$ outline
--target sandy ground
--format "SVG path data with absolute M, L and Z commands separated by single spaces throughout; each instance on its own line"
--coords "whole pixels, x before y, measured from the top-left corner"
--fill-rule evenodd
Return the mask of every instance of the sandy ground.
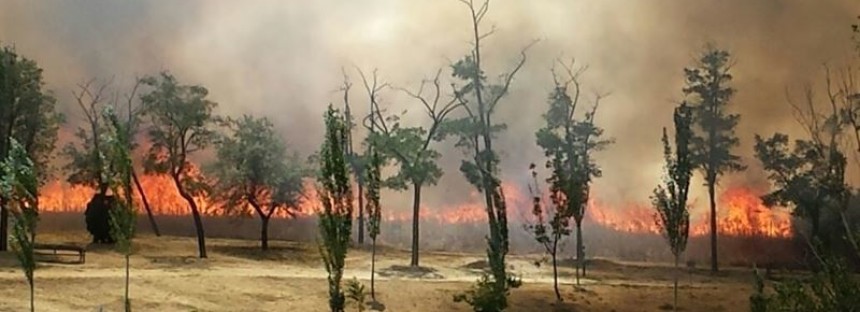
M 136 250 L 131 259 L 131 296 L 135 311 L 327 311 L 327 289 L 324 271 L 315 245 L 273 241 L 270 252 L 262 253 L 255 241 L 220 239 L 208 239 L 209 259 L 197 259 L 195 240 L 191 238 L 142 236 L 136 240 Z M 551 280 L 551 265 L 535 265 L 541 255 L 513 255 L 508 257 L 511 270 L 523 278 L 524 285 L 510 293 L 510 311 L 652 311 L 671 310 L 673 271 L 667 266 L 595 260 L 581 288 L 574 287 L 572 264 L 568 261 L 561 263 L 560 280 L 564 303 L 555 302 Z M 483 254 L 423 253 L 421 270 L 408 269 L 409 253 L 382 247 L 377 257 L 377 298 L 386 311 L 469 311 L 468 305 L 452 302 L 452 296 L 468 288 L 483 268 Z M 106 246 L 89 245 L 86 264 L 41 263 L 36 273 L 36 311 L 96 311 L 101 307 L 106 311 L 122 311 L 123 258 Z M 753 275 L 747 270 L 727 270 L 717 275 L 685 268 L 681 279 L 680 304 L 682 311 L 747 311 Z M 25 311 L 29 307 L 26 283 L 11 254 L 0 254 L 0 311 Z M 356 277 L 369 288 L 370 253 L 364 247 L 350 250 L 345 278 Z M 84 234 L 42 234 L 38 240 L 45 243 L 73 243 L 86 246 L 87 238 Z M 358 311 L 354 306 L 347 311 Z

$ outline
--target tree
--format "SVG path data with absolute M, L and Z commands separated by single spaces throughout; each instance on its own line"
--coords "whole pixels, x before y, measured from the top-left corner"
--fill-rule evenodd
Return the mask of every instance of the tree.
M 92 84 L 97 80 L 93 79 L 78 85 L 78 91 L 72 92 L 77 104 L 85 118 L 86 126 L 78 128 L 75 134 L 79 141 L 79 146 L 71 142 L 64 147 L 62 152 L 69 160 L 64 169 L 70 173 L 66 180 L 73 185 L 81 185 L 93 188 L 102 196 L 109 190 L 109 183 L 104 180 L 103 168 L 101 155 L 106 147 L 102 143 L 102 136 L 110 126 L 108 121 L 104 120 L 103 111 L 109 107 L 116 111 L 120 109 L 117 95 L 111 100 L 105 98 L 105 93 L 110 83 L 104 83 L 97 86 Z M 127 118 L 124 122 L 128 140 L 128 149 L 133 150 L 137 148 L 134 138 L 137 133 L 140 122 L 140 116 L 143 112 L 141 105 L 135 105 L 135 97 L 142 80 L 136 79 L 132 90 L 126 97 L 127 101 L 125 111 Z M 147 214 L 150 225 L 157 237 L 161 235 L 156 223 L 143 188 L 133 168 L 132 169 L 132 178 Z
M 355 127 L 354 118 L 351 107 L 349 103 L 349 92 L 352 86 L 344 70 L 344 81 L 341 90 L 343 91 L 344 113 L 344 121 L 347 127 L 346 152 L 349 165 L 355 179 L 358 189 L 358 204 L 360 208 L 364 206 L 364 194 L 366 162 L 365 155 L 361 155 L 355 152 L 353 141 L 353 131 Z M 359 245 L 364 245 L 365 229 L 365 217 L 363 209 L 359 209 L 358 218 L 358 234 L 357 241 Z
M 536 241 L 544 247 L 545 251 L 551 258 L 553 273 L 553 284 L 556 298 L 559 302 L 563 301 L 558 286 L 557 256 L 559 243 L 563 240 L 565 236 L 569 236 L 571 232 L 570 225 L 571 213 L 567 206 L 560 202 L 565 200 L 562 195 L 553 193 L 550 195 L 552 206 L 544 209 L 543 198 L 537 179 L 537 173 L 535 170 L 535 165 L 531 163 L 530 168 L 534 183 L 528 187 L 532 198 L 533 208 L 532 213 L 536 220 L 533 224 L 526 224 L 525 228 L 535 236 Z
M 727 112 L 727 107 L 736 90 L 728 86 L 732 79 L 732 75 L 728 72 L 732 66 L 729 52 L 710 46 L 701 54 L 697 67 L 684 69 L 686 85 L 683 89 L 684 93 L 688 95 L 697 131 L 692 139 L 694 162 L 703 173 L 709 196 L 710 210 L 711 271 L 718 272 L 717 227 L 715 192 L 715 187 L 720 176 L 727 173 L 746 169 L 740 162 L 740 157 L 731 153 L 733 148 L 739 146 L 739 140 L 735 135 L 734 130 L 740 118 L 739 114 L 731 114 Z
M 63 122 L 63 116 L 55 111 L 55 99 L 51 93 L 45 89 L 41 70 L 35 61 L 26 58 L 19 55 L 11 47 L 0 47 L 0 139 L 0 159 L 4 159 L 9 155 L 13 139 L 18 141 L 23 147 L 33 164 L 33 169 L 40 183 L 44 182 L 49 176 L 51 155 L 55 146 L 59 124 Z M 0 195 L 0 251 L 7 251 L 9 209 L 7 209 L 10 200 Z
M 509 249 L 507 215 L 505 198 L 499 177 L 499 159 L 492 146 L 493 136 L 504 128 L 504 124 L 497 124 L 492 121 L 493 113 L 501 99 L 507 94 L 511 82 L 526 60 L 526 51 L 530 45 L 521 51 L 521 58 L 510 72 L 502 76 L 499 84 L 488 83 L 482 66 L 481 40 L 494 32 L 481 33 L 480 24 L 489 9 L 489 0 L 476 6 L 473 0 L 461 0 L 470 11 L 471 29 L 474 39 L 471 53 L 452 65 L 453 76 L 463 82 L 463 86 L 455 87 L 454 94 L 459 106 L 460 104 L 468 116 L 446 122 L 446 129 L 440 132 L 443 138 L 447 134 L 456 135 L 459 139 L 455 146 L 463 149 L 470 159 L 462 161 L 460 169 L 469 182 L 479 191 L 484 193 L 489 230 L 487 251 L 490 275 L 485 274 L 471 290 L 455 296 L 454 301 L 468 303 L 477 311 L 501 311 L 507 307 L 507 298 L 510 288 L 520 286 L 520 281 L 506 272 L 505 257 Z
M 206 258 L 205 237 L 201 215 L 194 197 L 205 192 L 206 185 L 199 173 L 190 161 L 189 156 L 208 147 L 214 140 L 216 136 L 211 127 L 218 119 L 213 113 L 216 103 L 207 99 L 208 90 L 201 86 L 180 85 L 174 76 L 164 71 L 160 75 L 147 77 L 142 80 L 144 85 L 153 89 L 140 97 L 150 122 L 149 138 L 152 145 L 147 154 L 144 167 L 147 173 L 167 174 L 173 181 L 181 197 L 186 200 L 191 210 L 196 231 L 200 258 Z
M 592 153 L 605 149 L 613 140 L 602 139 L 603 129 L 595 125 L 594 119 L 601 100 L 603 96 L 599 94 L 595 95 L 593 107 L 585 112 L 583 117 L 577 121 L 576 110 L 582 96 L 582 88 L 579 78 L 585 67 L 573 70 L 574 60 L 567 64 L 559 61 L 566 73 L 566 79 L 561 82 L 554 69 L 553 74 L 555 85 L 549 97 L 549 106 L 544 116 L 547 125 L 536 132 L 536 142 L 544 151 L 547 158 L 546 167 L 553 173 L 547 180 L 550 185 L 550 196 L 553 203 L 561 213 L 560 217 L 569 219 L 573 217 L 576 227 L 576 257 L 577 261 L 576 276 L 577 286 L 579 282 L 580 271 L 585 275 L 585 257 L 582 236 L 582 225 L 588 204 L 591 179 L 602 176 L 602 171 L 593 160 Z M 572 84 L 573 95 L 568 94 Z
M 39 183 L 34 162 L 28 157 L 26 149 L 11 137 L 8 154 L 0 164 L 0 189 L 0 195 L 7 199 L 8 208 L 11 212 L 14 220 L 11 244 L 29 285 L 30 301 L 30 310 L 34 312 L 34 272 L 36 267 L 34 253 L 35 236 L 38 219 L 38 210 L 37 189 Z
M 133 164 L 129 147 L 131 143 L 130 132 L 127 127 L 131 127 L 130 123 L 123 124 L 109 106 L 102 112 L 102 117 L 109 125 L 101 135 L 104 149 L 99 151 L 100 164 L 104 167 L 100 171 L 102 175 L 101 181 L 103 181 L 117 198 L 115 205 L 110 211 L 111 237 L 116 240 L 115 248 L 122 253 L 125 259 L 125 282 L 124 305 L 126 312 L 131 312 L 131 305 L 129 297 L 130 257 L 132 250 L 132 241 L 135 233 L 136 223 L 136 210 L 134 206 L 132 183 Z
M 680 255 L 685 251 L 689 234 L 690 218 L 687 202 L 690 182 L 694 165 L 691 153 L 691 141 L 693 134 L 691 127 L 693 115 L 686 103 L 682 103 L 673 113 L 675 129 L 675 153 L 672 155 L 672 148 L 665 126 L 663 130 L 662 142 L 664 147 L 665 173 L 663 184 L 657 186 L 651 199 L 653 205 L 657 212 L 656 217 L 657 225 L 662 228 L 666 239 L 674 258 L 675 273 L 674 280 L 674 297 L 673 310 L 678 311 L 678 266 Z
M 381 217 L 380 191 L 381 187 L 381 170 L 384 160 L 379 152 L 379 148 L 372 142 L 368 142 L 367 146 L 370 159 L 365 171 L 366 191 L 364 195 L 366 198 L 366 210 L 368 226 L 368 233 L 371 239 L 371 285 L 371 298 L 375 301 L 375 272 L 376 244 L 377 238 L 380 233 Z
M 344 119 L 337 110 L 329 106 L 325 115 L 326 135 L 319 154 L 319 171 L 317 179 L 317 188 L 322 209 L 319 215 L 319 227 L 322 243 L 320 250 L 328 276 L 327 280 L 329 285 L 329 305 L 332 312 L 344 312 L 345 296 L 341 288 L 341 281 L 352 228 L 353 201 L 346 154 L 347 127 L 344 123 Z
M 762 197 L 766 205 L 777 205 L 793 208 L 793 214 L 810 222 L 811 228 L 811 237 L 829 248 L 833 242 L 830 235 L 825 235 L 820 225 L 823 215 L 828 212 L 836 212 L 850 232 L 845 215 L 851 191 L 844 181 L 847 159 L 840 148 L 844 126 L 852 126 L 840 118 L 840 108 L 837 98 L 841 96 L 831 92 L 829 70 L 826 77 L 829 103 L 829 110 L 821 110 L 816 104 L 813 92 L 809 87 L 805 91 L 803 105 L 794 104 L 789 97 L 789 102 L 799 122 L 810 137 L 806 139 L 795 140 L 792 148 L 789 144 L 789 138 L 786 134 L 777 133 L 766 139 L 756 134 L 755 151 L 775 189 Z M 853 238 L 853 236 L 840 233 L 839 237 Z
M 215 180 L 212 197 L 228 211 L 235 211 L 245 214 L 249 212 L 257 214 L 261 222 L 261 250 L 268 251 L 268 227 L 271 217 L 279 211 L 292 215 L 299 206 L 304 195 L 303 178 L 303 168 L 297 155 L 288 155 L 286 147 L 279 135 L 275 132 L 274 125 L 266 118 L 256 118 L 246 115 L 238 119 L 228 119 L 225 123 L 231 132 L 220 140 L 217 152 L 217 161 L 206 169 Z
M 400 124 L 400 115 L 382 116 L 382 110 L 379 106 L 376 92 L 381 89 L 377 82 L 375 70 L 372 77 L 372 83 L 368 83 L 368 79 L 361 73 L 362 79 L 370 97 L 372 126 L 375 130 L 371 132 L 369 138 L 386 159 L 394 159 L 398 167 L 397 174 L 385 180 L 385 185 L 396 190 L 406 190 L 411 186 L 413 190 L 413 214 L 411 256 L 410 265 L 414 267 L 419 266 L 419 236 L 421 193 L 422 187 L 426 185 L 435 185 L 442 176 L 443 171 L 436 163 L 441 154 L 432 148 L 430 142 L 441 139 L 439 135 L 441 128 L 447 117 L 451 113 L 459 106 L 455 98 L 441 104 L 439 103 L 442 96 L 440 82 L 441 68 L 432 80 L 423 79 L 417 91 L 412 91 L 405 89 L 400 90 L 421 103 L 430 121 L 429 128 L 419 127 L 406 127 Z M 424 93 L 425 87 L 430 83 L 433 89 L 429 95 Z

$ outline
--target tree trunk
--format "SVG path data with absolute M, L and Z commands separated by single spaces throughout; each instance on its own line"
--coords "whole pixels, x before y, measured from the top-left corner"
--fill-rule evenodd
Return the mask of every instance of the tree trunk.
M 576 223 L 576 260 L 578 271 L 581 270 L 582 277 L 586 277 L 586 271 L 585 256 L 582 233 L 581 220 Z M 577 285 L 579 285 L 579 275 L 577 275 Z
M 708 188 L 710 204 L 710 214 L 711 246 L 711 272 L 718 272 L 718 267 L 717 234 L 718 236 L 717 229 L 716 204 L 715 201 L 715 182 L 712 178 L 708 182 Z
M 30 311 L 33 312 L 35 311 L 34 304 L 34 283 L 32 280 L 29 282 L 30 300 Z
M 675 270 L 674 275 L 674 296 L 673 311 L 677 311 L 678 309 L 678 272 L 679 256 L 677 253 L 674 258 L 674 266 Z
M 267 251 L 269 249 L 268 242 L 268 227 L 270 218 L 263 216 L 261 218 L 261 234 L 260 238 L 261 242 L 261 247 L 263 251 Z
M 125 312 L 131 312 L 131 308 L 129 296 L 129 275 L 130 265 L 129 260 L 130 256 L 127 252 L 125 255 L 125 292 L 124 299 L 125 307 Z
M 372 240 L 372 248 L 371 269 L 371 297 L 374 301 L 376 300 L 375 295 L 375 266 L 376 244 L 376 240 L 374 237 Z
M 152 229 L 156 236 L 159 237 L 161 234 L 153 215 L 152 211 L 144 191 L 137 175 L 133 168 L 131 172 L 133 180 L 142 202 Z
M 0 251 L 8 251 L 8 210 L 5 199 L 0 198 Z
M 557 258 L 557 245 L 556 243 L 553 247 L 552 253 L 551 258 L 552 256 L 553 273 L 553 277 L 554 289 L 556 297 L 559 302 L 563 301 L 559 291 L 558 282 Z
M 357 241 L 359 245 L 363 245 L 364 243 L 365 222 L 364 211 L 363 183 L 358 182 L 358 202 L 359 206 L 358 223 L 358 236 Z
M 188 203 L 191 209 L 193 219 L 196 231 L 197 238 L 198 242 L 199 258 L 207 258 L 205 243 L 205 235 L 201 215 L 199 211 L 198 207 L 193 197 L 184 190 L 179 182 L 178 177 L 174 177 L 174 181 L 180 194 Z
M 421 188 L 421 185 L 416 183 L 417 184 L 413 184 L 414 195 L 413 198 L 413 213 L 412 236 L 412 241 L 411 260 L 410 265 L 413 267 L 419 267 L 419 228 Z

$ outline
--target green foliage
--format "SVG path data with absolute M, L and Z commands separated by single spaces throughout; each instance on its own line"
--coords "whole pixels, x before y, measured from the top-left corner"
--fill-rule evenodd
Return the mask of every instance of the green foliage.
M 375 240 L 380 233 L 381 213 L 380 197 L 381 181 L 381 167 L 384 160 L 373 143 L 368 146 L 368 153 L 370 156 L 369 166 L 365 172 L 366 189 L 365 193 L 366 205 L 365 209 L 368 217 L 368 230 L 370 238 Z
M 494 281 L 491 276 L 485 273 L 480 278 L 472 288 L 464 293 L 454 295 L 453 301 L 458 302 L 465 302 L 472 306 L 475 312 L 493 312 L 505 310 L 508 306 L 506 297 L 509 293 L 510 288 L 515 288 L 521 286 L 521 281 L 513 277 L 508 277 L 505 284 L 508 285 L 507 287 L 499 288 L 499 283 Z
M 116 205 L 109 210 L 110 215 L 111 235 L 116 241 L 115 246 L 125 257 L 125 271 L 126 275 L 125 284 L 124 304 L 126 312 L 132 311 L 129 296 L 129 257 L 132 252 L 132 241 L 135 234 L 137 212 L 134 205 L 132 185 L 132 178 L 133 164 L 130 152 L 131 141 L 129 127 L 130 123 L 121 123 L 112 108 L 108 107 L 102 112 L 102 117 L 108 124 L 100 139 L 105 148 L 100 152 L 100 164 L 104 166 L 99 172 L 103 175 L 100 180 L 105 183 L 116 197 Z
M 217 137 L 211 126 L 220 119 L 214 115 L 213 111 L 217 104 L 207 99 L 208 90 L 201 86 L 180 85 L 174 76 L 163 71 L 160 75 L 142 78 L 143 85 L 152 88 L 148 93 L 142 95 L 141 99 L 150 123 L 150 128 L 148 133 L 151 144 L 145 163 L 145 169 L 147 173 L 167 174 L 180 178 L 182 187 L 190 190 L 201 189 L 192 187 L 201 183 L 189 171 L 193 169 L 187 156 L 206 148 L 214 142 Z
M 206 168 L 208 173 L 216 180 L 212 194 L 213 198 L 222 204 L 226 210 L 241 213 L 248 213 L 247 209 L 252 209 L 262 218 L 267 219 L 278 210 L 282 209 L 291 214 L 301 204 L 304 194 L 303 179 L 306 172 L 298 155 L 288 154 L 286 146 L 276 132 L 272 123 L 266 118 L 256 118 L 246 115 L 239 119 L 227 119 L 225 123 L 231 133 L 221 138 L 218 145 L 217 156 L 218 160 Z
M 351 300 L 356 307 L 359 312 L 363 312 L 366 308 L 366 303 L 367 293 L 364 285 L 359 282 L 354 276 L 351 280 L 347 281 L 346 294 L 347 298 Z
M 755 312 L 762 311 L 802 311 L 806 312 L 853 311 L 860 311 L 860 280 L 844 262 L 831 255 L 822 254 L 823 258 L 819 258 L 822 270 L 815 273 L 809 280 L 791 279 L 774 285 L 774 292 L 771 296 L 763 293 L 761 284 L 761 278 L 757 276 L 757 291 L 751 295 L 751 310 Z
M 211 128 L 213 123 L 220 119 L 212 113 L 217 103 L 207 100 L 208 90 L 201 86 L 180 85 L 172 75 L 163 71 L 158 77 L 144 77 L 140 82 L 145 86 L 151 88 L 148 93 L 142 95 L 141 100 L 145 113 L 149 117 L 150 125 L 148 134 L 151 145 L 144 162 L 144 172 L 166 174 L 172 178 L 179 194 L 184 198 L 190 207 L 197 234 L 199 257 L 206 258 L 205 235 L 201 218 L 194 196 L 203 195 L 208 189 L 208 185 L 189 160 L 189 156 L 207 147 L 215 141 L 216 135 Z
M 662 141 L 664 148 L 664 158 L 666 162 L 664 184 L 657 187 L 652 197 L 652 203 L 657 211 L 657 223 L 662 229 L 673 254 L 677 257 L 685 250 L 689 233 L 690 217 L 687 203 L 690 181 L 694 167 L 691 155 L 690 145 L 693 134 L 691 129 L 692 115 L 686 103 L 682 103 L 674 112 L 675 134 L 675 154 L 672 153 L 672 147 L 665 127 L 663 131 Z
M 59 125 L 64 121 L 63 116 L 55 111 L 56 100 L 52 93 L 43 89 L 45 84 L 43 80 L 42 70 L 35 61 L 28 59 L 17 54 L 12 47 L 0 47 L 0 139 L 0 157 L 6 157 L 11 149 L 11 139 L 17 140 L 23 147 L 34 164 L 33 169 L 40 181 L 44 181 L 49 177 L 51 154 L 55 147 Z
M 686 81 L 686 86 L 683 90 L 689 97 L 689 101 L 698 131 L 692 139 L 694 162 L 703 170 L 706 182 L 714 184 L 719 175 L 729 172 L 745 170 L 745 168 L 740 162 L 740 157 L 731 153 L 732 149 L 739 146 L 739 141 L 735 134 L 735 129 L 740 118 L 739 114 L 731 114 L 726 111 L 728 105 L 736 90 L 728 86 L 733 77 L 729 72 L 732 65 L 729 52 L 712 47 L 708 47 L 700 57 L 698 67 L 684 69 Z
M 325 115 L 326 135 L 319 154 L 319 173 L 317 178 L 319 198 L 323 208 L 319 216 L 319 225 L 321 240 L 320 250 L 328 276 L 327 280 L 329 284 L 329 305 L 332 312 L 340 312 L 344 310 L 345 298 L 341 286 L 345 258 L 347 253 L 350 240 L 353 208 L 351 184 L 349 177 L 349 170 L 345 154 L 346 126 L 338 111 L 329 106 Z
M 36 227 L 38 220 L 37 192 L 38 184 L 38 179 L 34 164 L 27 154 L 26 149 L 13 138 L 9 138 L 10 144 L 9 154 L 0 165 L 0 196 L 7 200 L 7 204 L 12 214 L 14 222 L 10 239 L 12 248 L 24 273 L 30 288 L 30 297 L 31 311 L 34 311 L 34 273 L 36 266 L 34 255 L 34 250 Z

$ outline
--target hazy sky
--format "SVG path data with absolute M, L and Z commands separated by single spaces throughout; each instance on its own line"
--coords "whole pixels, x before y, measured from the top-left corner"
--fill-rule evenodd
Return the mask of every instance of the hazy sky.
M 169 69 L 184 83 L 207 86 L 221 113 L 233 115 L 245 113 L 270 117 L 291 146 L 307 156 L 319 145 L 322 131 L 322 112 L 330 101 L 340 105 L 341 67 L 345 67 L 356 85 L 351 96 L 356 110 L 365 111 L 366 101 L 353 65 L 369 71 L 377 67 L 383 80 L 397 86 L 412 88 L 442 66 L 445 86 L 450 75 L 446 66 L 469 51 L 469 24 L 466 8 L 456 0 L 272 1 L 27 1 L 0 1 L 0 40 L 43 66 L 48 86 L 57 93 L 62 111 L 69 113 L 69 128 L 80 120 L 69 95 L 75 83 L 95 77 L 114 80 L 121 92 L 135 77 Z M 618 143 L 596 157 L 605 174 L 594 185 L 598 199 L 612 203 L 645 202 L 659 177 L 662 164 L 659 137 L 663 126 L 671 126 L 671 110 L 682 97 L 683 70 L 707 42 L 731 50 L 736 60 L 733 85 L 739 90 L 731 108 L 743 115 L 738 131 L 743 145 L 738 151 L 751 168 L 749 173 L 728 178 L 726 183 L 760 184 L 763 179 L 751 151 L 753 133 L 798 132 L 785 103 L 787 87 L 795 90 L 804 83 L 821 83 L 823 63 L 842 64 L 853 55 L 849 26 L 860 12 L 860 2 L 853 0 L 789 0 L 657 1 L 496 0 L 492 2 L 484 28 L 497 27 L 496 33 L 485 41 L 484 56 L 490 78 L 503 73 L 516 61 L 520 47 L 535 39 L 541 39 L 528 53 L 528 60 L 498 112 L 509 128 L 496 144 L 503 153 L 504 173 L 508 180 L 524 186 L 529 162 L 543 163 L 542 153 L 534 143 L 534 130 L 539 127 L 552 81 L 549 70 L 557 57 L 572 58 L 590 67 L 583 77 L 586 92 L 609 92 L 596 119 Z M 467 199 L 465 183 L 457 168 L 462 155 L 447 141 L 436 145 L 444 154 L 445 178 L 424 197 L 430 205 Z M 406 122 L 422 122 L 421 106 L 393 89 L 383 92 L 383 104 L 396 113 L 408 107 Z M 393 200 L 390 209 L 407 209 L 406 193 Z M 695 195 L 705 194 L 696 183 Z

